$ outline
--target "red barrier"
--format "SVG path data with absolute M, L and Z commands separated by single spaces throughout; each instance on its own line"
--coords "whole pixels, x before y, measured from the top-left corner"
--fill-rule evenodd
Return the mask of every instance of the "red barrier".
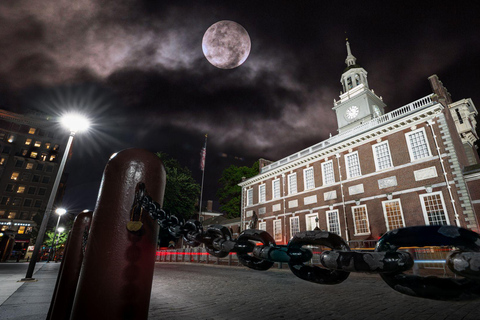
M 84 238 L 88 236 L 92 215 L 92 211 L 87 211 L 79 214 L 75 219 L 72 230 L 70 231 L 66 246 L 55 289 L 52 299 L 47 319 L 52 320 L 60 320 L 69 319 L 74 299 L 84 254 L 83 246 Z
M 145 183 L 147 194 L 162 206 L 166 179 L 165 170 L 160 159 L 152 153 L 142 149 L 127 149 L 111 157 L 105 169 L 96 208 L 92 220 L 91 228 L 71 316 L 71 320 L 122 319 L 147 319 L 152 285 L 158 232 L 158 224 L 145 213 L 141 216 L 142 229 L 134 234 L 125 228 L 131 217 L 131 210 L 137 186 L 141 182 Z

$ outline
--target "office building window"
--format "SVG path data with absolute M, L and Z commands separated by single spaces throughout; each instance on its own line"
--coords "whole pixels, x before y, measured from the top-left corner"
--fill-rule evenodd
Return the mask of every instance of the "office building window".
M 331 160 L 329 161 L 327 161 L 321 164 L 322 167 L 323 185 L 326 185 L 333 184 L 335 181 L 333 166 L 333 161 Z
M 42 201 L 40 200 L 35 200 L 34 207 L 38 208 L 41 207 L 42 203 Z
M 15 167 L 20 168 L 23 166 L 24 162 L 23 160 L 16 160 L 15 165 Z
M 340 236 L 341 236 L 341 232 L 340 227 L 338 210 L 332 210 L 326 212 L 327 224 L 327 230 Z
M 39 182 L 40 180 L 40 176 L 38 175 L 33 175 L 32 182 Z
M 22 201 L 21 202 L 21 198 L 14 198 L 12 205 L 14 206 L 18 206 L 20 205 Z
M 420 195 L 421 204 L 424 215 L 426 225 L 449 225 L 449 219 L 446 211 L 443 197 L 441 192 L 434 192 Z
M 22 174 L 21 181 L 26 182 L 30 181 L 31 174 L 29 173 L 25 173 L 25 172 Z
M 384 141 L 384 142 L 379 143 L 372 146 L 373 150 L 374 158 L 376 169 L 378 171 L 388 168 L 389 168 L 393 166 L 390 152 L 389 147 L 388 141 Z
M 10 143 L 13 143 L 15 139 L 15 136 L 14 135 L 10 135 L 7 141 Z
M 386 201 L 382 202 L 383 209 L 386 223 L 387 231 L 405 227 L 402 209 L 399 198 L 394 200 Z
M 412 161 L 418 160 L 424 158 L 429 157 L 431 154 L 426 135 L 424 128 L 421 128 L 414 131 L 405 134 L 408 148 L 411 160 Z
M 36 128 L 32 128 L 34 127 L 30 128 L 28 133 L 31 134 L 35 134 L 36 130 Z
M 299 219 L 299 217 L 291 217 L 290 220 L 290 237 L 293 238 L 296 234 L 300 232 Z
M 3 166 L 5 164 L 6 160 L 6 158 L 2 157 L 0 157 L 0 166 Z
M 34 145 L 36 147 L 40 147 L 41 145 L 41 141 L 36 141 Z
M 253 205 L 253 189 L 248 189 L 247 192 L 247 206 L 249 206 Z
M 50 179 L 51 178 L 47 176 L 43 176 L 42 181 L 42 183 L 46 184 L 49 183 Z
M 316 214 L 310 214 L 306 215 L 305 219 L 306 223 L 306 230 L 308 231 L 310 231 L 314 230 L 317 226 L 317 224 L 318 214 L 314 213 Z
M 38 195 L 45 195 L 46 193 L 46 189 L 44 188 L 39 188 L 38 193 Z
M 33 169 L 33 163 L 32 162 L 28 162 L 26 165 L 26 169 L 29 170 Z
M 352 213 L 354 222 L 355 234 L 356 235 L 363 235 L 370 234 L 368 216 L 366 208 L 366 205 L 359 205 L 361 206 L 356 206 L 352 207 Z
M 277 242 L 281 242 L 282 240 L 282 223 L 281 219 L 277 219 L 279 220 L 274 220 L 274 240 Z
M 5 191 L 8 192 L 13 192 L 14 186 L 13 184 L 7 184 Z
M 13 172 L 10 179 L 13 180 L 17 180 L 19 176 L 19 172 Z
M 49 159 L 50 162 L 54 161 L 56 157 L 56 155 L 51 155 Z
M 361 172 L 358 154 L 358 152 L 357 151 L 345 155 L 347 177 L 347 179 L 352 178 L 359 176 L 361 176 Z
M 36 152 L 31 152 L 30 155 L 30 157 L 36 159 L 38 155 L 38 153 Z
M 0 210 L 0 218 L 4 218 L 5 212 L 5 210 Z
M 17 193 L 21 194 L 25 192 L 25 186 L 19 186 L 17 190 Z
M 304 169 L 304 190 L 307 190 L 312 189 L 315 187 L 314 178 L 314 174 L 313 167 L 309 167 L 311 168 Z
M 46 168 L 46 172 L 50 172 L 48 173 L 53 172 L 53 166 L 52 165 L 48 165 Z
M 288 175 L 288 191 L 289 195 L 297 193 L 297 177 L 296 173 L 293 173 Z
M 32 203 L 32 199 L 24 199 L 24 201 L 23 206 L 26 207 L 31 207 Z
M 32 139 L 28 138 L 30 139 L 26 139 L 25 144 L 26 145 L 30 145 L 32 143 Z
M 16 213 L 15 211 L 10 211 L 8 217 L 8 219 L 15 219 Z
M 44 165 L 40 163 L 38 164 L 37 165 L 36 170 L 38 171 L 42 171 L 44 167 Z
M 260 186 L 259 184 L 259 203 L 262 203 L 266 201 L 266 189 L 265 184 L 261 184 Z
M 274 181 L 273 179 L 272 185 L 273 195 L 273 199 L 276 199 L 281 197 L 280 186 L 280 179 L 275 179 Z
M 259 230 L 267 231 L 266 230 L 266 222 L 259 222 L 258 226 Z
M 36 190 L 36 188 L 34 187 L 29 187 L 28 190 L 28 194 L 33 194 L 31 195 L 35 194 Z
M 42 153 L 40 156 L 40 160 L 43 161 L 47 161 L 47 154 L 46 153 Z
M 50 149 L 51 145 L 51 143 L 45 143 L 44 145 L 46 149 Z
M 10 197 L 4 197 L 6 196 L 2 197 L 1 201 L 0 202 L 1 205 L 8 205 L 10 201 Z

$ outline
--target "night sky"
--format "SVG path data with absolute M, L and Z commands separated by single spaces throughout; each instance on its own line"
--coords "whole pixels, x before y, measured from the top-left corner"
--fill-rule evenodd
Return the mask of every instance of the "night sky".
M 249 166 L 259 158 L 277 160 L 336 134 L 336 115 L 331 109 L 341 90 L 340 77 L 345 67 L 347 36 L 358 63 L 369 72 L 369 86 L 387 102 L 387 112 L 432 93 L 427 78 L 436 73 L 455 99 L 470 98 L 480 107 L 480 5 L 475 1 L 232 1 L 48 0 L 38 1 L 0 1 L 0 108 L 21 113 L 33 108 L 55 115 L 70 110 L 80 110 L 91 118 L 93 125 L 88 133 L 78 134 L 74 143 L 73 156 L 66 169 L 69 175 L 64 204 L 71 211 L 94 207 L 104 166 L 112 153 L 126 148 L 137 147 L 166 152 L 191 169 L 196 180 L 200 182 L 199 160 L 205 133 L 209 135 L 206 161 L 204 201 L 215 198 L 218 180 L 223 169 L 231 164 Z M 242 25 L 250 35 L 252 47 L 248 60 L 238 68 L 227 70 L 215 68 L 204 57 L 201 45 L 204 32 L 214 23 L 221 20 L 232 20 Z

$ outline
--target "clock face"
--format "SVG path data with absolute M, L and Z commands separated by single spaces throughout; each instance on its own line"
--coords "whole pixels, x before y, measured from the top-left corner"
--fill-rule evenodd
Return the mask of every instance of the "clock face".
M 351 106 L 346 110 L 345 115 L 345 116 L 348 120 L 352 120 L 358 116 L 359 112 L 359 108 L 356 106 Z

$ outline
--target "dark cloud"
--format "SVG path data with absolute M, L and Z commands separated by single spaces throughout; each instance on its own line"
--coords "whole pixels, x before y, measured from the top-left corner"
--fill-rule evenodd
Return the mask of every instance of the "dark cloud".
M 357 62 L 369 72 L 369 84 L 384 100 L 391 110 L 429 94 L 428 76 L 436 73 L 456 98 L 477 97 L 480 44 L 479 39 L 478 3 L 470 2 L 441 3 L 430 1 L 414 2 L 288 1 L 226 1 L 80 0 L 46 0 L 42 1 L 4 1 L 0 3 L 0 101 L 1 107 L 20 112 L 28 108 L 37 108 L 57 115 L 70 108 L 81 109 L 95 120 L 94 131 L 76 138 L 74 156 L 66 169 L 70 171 L 67 200 L 71 201 L 87 187 L 85 203 L 91 203 L 105 163 L 112 152 L 131 147 L 140 147 L 169 153 L 191 168 L 197 178 L 199 155 L 205 133 L 209 133 L 209 148 L 207 155 L 206 196 L 214 197 L 217 180 L 223 168 L 231 164 L 249 165 L 259 157 L 279 159 L 336 133 L 336 117 L 331 108 L 341 89 L 339 80 L 345 65 L 345 37 L 349 37 Z M 240 23 L 249 33 L 252 43 L 251 55 L 241 67 L 230 70 L 217 69 L 204 58 L 201 48 L 202 35 L 208 27 L 219 20 L 231 20 Z M 81 170 L 87 161 L 89 171 Z

